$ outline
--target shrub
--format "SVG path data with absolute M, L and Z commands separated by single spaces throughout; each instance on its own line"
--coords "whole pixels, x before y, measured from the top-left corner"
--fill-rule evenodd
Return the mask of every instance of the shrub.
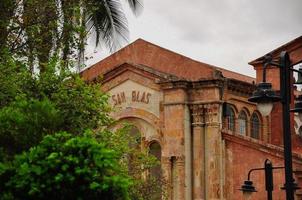
M 97 199 L 108 200 L 129 199 L 128 194 L 128 189 L 131 184 L 129 177 L 124 172 L 119 164 L 119 158 L 114 151 L 107 149 L 103 144 L 99 142 L 89 133 L 84 134 L 84 136 L 73 136 L 65 132 L 61 132 L 53 135 L 46 135 L 39 145 L 20 155 L 16 156 L 14 160 L 10 163 L 6 162 L 6 164 L 0 163 L 0 189 L 2 191 L 2 199 Z

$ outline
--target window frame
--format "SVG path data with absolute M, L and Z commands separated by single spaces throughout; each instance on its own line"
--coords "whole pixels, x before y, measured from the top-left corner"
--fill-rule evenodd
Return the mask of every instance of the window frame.
M 250 137 L 256 139 L 260 139 L 261 137 L 261 120 L 258 114 L 257 113 L 253 113 L 251 116 L 250 121 L 251 126 L 250 129 Z M 256 125 L 254 119 L 257 119 L 258 120 L 257 124 L 258 122 L 258 128 L 256 129 L 255 130 L 254 125 Z M 253 131 L 257 130 L 257 131 L 257 137 L 255 137 L 256 135 L 254 134 L 255 132 Z
M 248 134 L 248 117 L 247 113 L 243 110 L 241 110 L 238 116 L 238 131 L 239 135 L 242 135 L 247 136 Z M 245 118 L 242 118 L 243 117 Z

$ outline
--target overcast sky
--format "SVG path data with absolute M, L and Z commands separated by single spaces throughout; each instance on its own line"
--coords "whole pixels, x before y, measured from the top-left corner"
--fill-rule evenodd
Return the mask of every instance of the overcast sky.
M 251 76 L 255 76 L 253 68 L 246 63 L 257 58 L 287 42 L 291 41 L 302 34 L 302 0 L 144 0 L 144 8 L 142 14 L 137 18 L 132 15 L 128 8 L 124 8 L 129 22 L 130 36 L 130 42 L 140 38 L 189 57 L 193 59 Z M 109 53 L 103 50 L 99 50 L 93 54 L 94 59 L 89 63 L 96 62 L 109 55 Z

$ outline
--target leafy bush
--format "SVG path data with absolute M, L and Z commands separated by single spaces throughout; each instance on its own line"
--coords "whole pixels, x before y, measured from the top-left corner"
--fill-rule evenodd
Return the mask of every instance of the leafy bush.
M 97 199 L 108 200 L 129 199 L 128 194 L 128 188 L 131 183 L 129 178 L 124 172 L 119 164 L 119 158 L 115 152 L 106 148 L 104 144 L 100 143 L 89 133 L 84 134 L 84 136 L 73 136 L 65 132 L 61 132 L 53 135 L 49 135 L 45 136 L 41 143 L 20 155 L 16 156 L 12 163 L 0 164 L 0 189 L 2 191 L 2 199 Z
M 18 98 L 9 106 L 7 106 L 0 110 L 0 145 L 7 156 L 4 157 L 8 158 L 27 149 L 28 149 L 34 145 L 39 143 L 44 135 L 53 133 L 55 131 L 62 125 L 63 120 L 60 113 L 48 99 L 40 100 L 29 100 L 25 98 Z

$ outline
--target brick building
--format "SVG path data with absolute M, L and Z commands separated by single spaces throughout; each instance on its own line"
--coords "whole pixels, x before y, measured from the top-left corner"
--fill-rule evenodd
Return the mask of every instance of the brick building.
M 263 167 L 264 159 L 270 159 L 274 166 L 283 166 L 281 105 L 275 103 L 271 116 L 263 117 L 257 110 L 255 104 L 247 101 L 255 88 L 255 84 L 261 80 L 263 56 L 249 63 L 253 66 L 257 73 L 256 79 L 207 64 L 196 61 L 140 39 L 134 42 L 82 72 L 82 77 L 90 81 L 98 80 L 98 76 L 102 76 L 103 89 L 111 94 L 111 104 L 115 107 L 114 118 L 121 122 L 126 121 L 131 122 L 141 134 L 142 148 L 149 148 L 161 161 L 161 165 L 164 176 L 170 184 L 169 199 L 176 200 L 226 199 L 235 200 L 243 198 L 242 192 L 238 190 L 246 179 L 249 169 Z M 288 50 L 292 63 L 299 63 L 302 59 L 302 36 L 272 51 L 273 57 L 278 57 L 281 50 Z M 294 133 L 294 120 L 292 120 L 293 160 L 294 170 L 302 169 L 302 140 L 300 136 Z M 252 199 L 266 199 L 263 171 L 252 173 L 252 179 L 258 192 L 252 195 Z M 284 184 L 283 170 L 274 170 L 274 199 L 285 199 L 285 192 L 279 188 Z M 268 67 L 268 81 L 272 82 L 275 89 L 279 90 L 279 69 Z M 302 186 L 302 173 L 296 172 L 294 176 L 297 182 Z M 297 130 L 301 124 L 296 116 L 297 120 L 295 124 Z M 301 199 L 297 191 L 297 199 Z

